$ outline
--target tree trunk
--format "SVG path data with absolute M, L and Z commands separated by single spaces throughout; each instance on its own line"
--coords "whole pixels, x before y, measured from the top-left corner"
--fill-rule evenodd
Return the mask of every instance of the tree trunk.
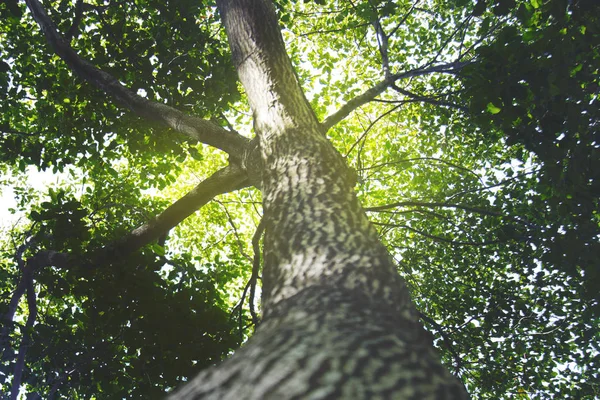
M 468 397 L 461 383 L 442 366 L 429 334 L 422 328 L 405 284 L 358 202 L 353 189 L 353 182 L 344 161 L 322 133 L 321 127 L 303 94 L 285 50 L 273 7 L 267 0 L 220 0 L 218 6 L 226 28 L 235 64 L 251 105 L 263 163 L 262 186 L 266 222 L 262 309 L 263 321 L 256 333 L 234 356 L 217 367 L 202 373 L 174 394 L 170 398 L 259 399 L 387 398 L 400 399 L 464 399 Z

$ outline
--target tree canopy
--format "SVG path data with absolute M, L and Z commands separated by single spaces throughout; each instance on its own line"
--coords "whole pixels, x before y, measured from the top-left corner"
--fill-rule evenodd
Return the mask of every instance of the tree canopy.
M 234 352 L 252 334 L 260 319 L 260 274 L 263 225 L 260 184 L 251 153 L 255 145 L 253 115 L 231 60 L 230 46 L 214 3 L 187 0 L 87 1 L 0 2 L 0 154 L 3 190 L 14 195 L 11 224 L 4 227 L 0 245 L 0 392 L 25 392 L 28 398 L 156 398 Z M 275 3 L 283 36 L 299 81 L 323 131 L 343 157 L 361 203 L 395 261 L 447 367 L 464 382 L 473 398 L 596 398 L 600 391 L 600 295 L 599 135 L 600 9 L 594 0 L 544 0 L 280 1 Z M 56 183 L 40 189 L 31 185 L 27 177 L 39 171 L 55 173 Z M 39 15 L 43 10 L 55 25 L 41 24 Z

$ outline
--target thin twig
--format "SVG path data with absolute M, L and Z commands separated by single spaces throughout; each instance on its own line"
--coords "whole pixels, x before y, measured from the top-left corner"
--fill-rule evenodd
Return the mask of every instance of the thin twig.
M 221 202 L 221 201 L 217 200 L 215 202 L 219 204 L 224 210 L 227 217 L 228 222 L 232 228 L 233 231 L 238 245 L 238 248 L 240 252 L 247 260 L 251 261 L 253 259 L 245 252 L 243 242 L 237 228 L 229 211 L 225 205 Z

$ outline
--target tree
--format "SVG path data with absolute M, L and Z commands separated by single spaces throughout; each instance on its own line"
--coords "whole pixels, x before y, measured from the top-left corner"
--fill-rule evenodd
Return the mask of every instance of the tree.
M 58 22 L 55 26 L 37 0 L 26 2 L 56 56 L 37 48 L 46 45 L 16 4 L 2 10 L 11 16 L 5 24 L 4 144 L 3 161 L 24 171 L 29 164 L 61 171 L 72 164 L 80 169 L 69 172 L 87 188 L 78 197 L 72 188 L 50 189 L 47 201 L 37 201 L 24 189 L 20 199 L 32 222 L 12 235 L 23 243 L 4 253 L 8 283 L 3 289 L 3 375 L 11 378 L 13 398 L 23 384 L 46 397 L 71 389 L 72 396 L 155 397 L 202 367 L 215 363 L 239 344 L 232 331 L 247 318 L 258 323 L 254 303 L 259 275 L 261 234 L 265 233 L 260 327 L 244 347 L 220 366 L 202 373 L 173 396 L 178 397 L 370 397 L 466 398 L 462 385 L 443 368 L 419 317 L 440 336 L 435 341 L 446 348 L 444 358 L 480 397 L 542 392 L 557 364 L 538 352 L 552 336 L 552 352 L 576 351 L 575 364 L 589 368 L 573 371 L 567 378 L 557 378 L 559 392 L 589 395 L 597 389 L 593 382 L 594 335 L 598 335 L 592 279 L 596 267 L 581 255 L 566 269 L 552 257 L 541 267 L 539 252 L 556 245 L 562 227 L 586 227 L 585 234 L 570 239 L 579 250 L 571 252 L 561 245 L 559 257 L 570 257 L 595 245 L 596 180 L 590 175 L 587 200 L 568 203 L 584 212 L 565 213 L 563 197 L 573 190 L 557 191 L 553 179 L 537 179 L 550 169 L 546 148 L 527 145 L 535 125 L 508 147 L 501 138 L 525 119 L 504 112 L 511 100 L 505 95 L 499 104 L 489 85 L 494 58 L 528 31 L 504 16 L 514 9 L 524 15 L 520 23 L 552 31 L 560 24 L 544 18 L 545 8 L 498 1 L 488 12 L 483 1 L 473 5 L 378 2 L 294 5 L 278 4 L 281 23 L 310 28 L 308 36 L 342 32 L 332 42 L 337 55 L 307 41 L 289 42 L 292 56 L 307 55 L 313 66 L 307 69 L 300 58 L 289 60 L 274 9 L 267 1 L 218 1 L 218 11 L 231 50 L 232 68 L 214 9 L 190 2 L 126 4 L 121 8 L 77 2 L 48 8 Z M 182 250 L 199 238 L 171 238 L 166 252 L 164 235 L 218 195 L 253 185 L 261 190 L 263 215 L 252 240 L 253 257 L 246 256 L 247 247 L 227 204 L 213 202 L 235 234 L 223 248 L 229 259 L 194 257 L 194 249 Z M 196 141 L 228 153 L 228 163 L 170 206 L 143 199 L 142 189 L 165 187 L 187 168 L 206 174 L 219 155 L 197 150 Z M 234 74 L 238 75 L 251 111 L 255 140 L 235 132 L 224 116 L 228 107 L 240 105 Z M 597 89 L 588 89 L 598 56 L 585 45 L 575 66 L 586 89 L 563 97 L 571 103 L 577 96 L 597 100 Z M 223 285 L 241 276 L 249 279 L 238 307 L 237 324 L 227 320 Z M 335 63 L 362 45 L 375 52 L 336 86 Z M 547 192 L 557 199 L 548 209 L 563 221 L 548 232 L 549 217 L 528 209 Z M 325 75 L 319 95 L 308 102 L 302 88 L 319 69 Z M 570 130 L 549 129 L 570 138 L 593 130 L 595 115 Z M 597 40 L 597 20 L 565 19 L 567 28 L 585 26 Z M 541 90 L 529 84 L 532 95 L 519 97 L 535 116 Z M 354 191 L 357 183 L 378 230 L 369 223 Z M 579 333 L 568 336 L 548 335 L 562 327 L 576 327 Z M 495 358 L 502 352 L 507 362 L 475 364 L 478 357 Z M 392 250 L 409 285 L 400 277 L 382 238 Z M 31 53 L 23 51 L 24 37 L 40 45 Z M 437 174 L 419 167 L 419 161 L 445 169 Z M 409 289 L 420 298 L 418 313 L 409 299 Z M 436 242 L 465 248 L 453 254 Z M 590 138 L 572 149 L 585 149 L 597 142 Z M 107 102 L 102 93 L 110 95 L 127 113 Z M 524 168 L 505 164 L 510 159 L 522 159 Z M 527 341 L 509 331 L 542 337 Z M 426 30 L 417 14 L 431 15 Z M 28 313 L 19 310 L 21 297 L 25 296 Z M 495 186 L 503 189 L 491 196 L 483 191 Z M 561 2 L 555 15 L 569 15 Z M 67 357 L 66 340 L 77 350 Z M 323 117 L 342 98 L 345 104 Z M 52 69 L 55 79 L 38 73 Z M 513 71 L 524 56 L 515 57 Z M 22 324 L 15 315 L 28 315 Z

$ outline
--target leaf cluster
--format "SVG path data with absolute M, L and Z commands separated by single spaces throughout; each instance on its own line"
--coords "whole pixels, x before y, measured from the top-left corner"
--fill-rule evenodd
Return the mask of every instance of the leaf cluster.
M 598 109 L 600 58 L 600 21 L 597 16 L 599 10 L 595 2 L 582 1 L 571 4 L 565 1 L 553 1 L 542 3 L 532 1 L 520 4 L 514 11 L 516 21 L 502 29 L 493 43 L 480 47 L 478 51 L 481 63 L 464 70 L 471 110 L 479 124 L 491 131 L 505 136 L 508 144 L 521 144 L 527 150 L 536 154 L 543 166 L 536 191 L 541 195 L 532 206 L 545 209 L 547 221 L 552 221 L 547 228 L 553 239 L 544 243 L 548 251 L 544 259 L 570 275 L 585 274 L 586 297 L 598 300 L 600 263 L 597 255 L 600 251 L 597 238 L 600 231 L 597 215 L 600 197 L 598 144 L 600 139 L 598 129 Z

